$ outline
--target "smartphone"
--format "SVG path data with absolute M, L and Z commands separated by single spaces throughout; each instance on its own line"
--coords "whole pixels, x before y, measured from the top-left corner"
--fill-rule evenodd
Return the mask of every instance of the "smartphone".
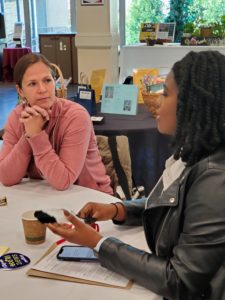
M 57 259 L 61 260 L 70 261 L 98 261 L 98 259 L 93 250 L 90 248 L 82 246 L 62 246 L 57 255 Z

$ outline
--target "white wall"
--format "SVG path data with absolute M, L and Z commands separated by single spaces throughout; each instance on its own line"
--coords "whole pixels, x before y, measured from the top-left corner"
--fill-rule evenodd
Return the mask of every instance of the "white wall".
M 118 82 L 118 47 L 119 43 L 118 22 L 118 0 L 105 0 L 104 5 L 86 6 L 81 6 L 80 1 L 76 1 L 77 31 L 78 33 L 76 37 L 76 45 L 78 53 L 78 74 L 84 72 L 90 77 L 92 70 L 106 68 L 106 75 L 105 82 Z

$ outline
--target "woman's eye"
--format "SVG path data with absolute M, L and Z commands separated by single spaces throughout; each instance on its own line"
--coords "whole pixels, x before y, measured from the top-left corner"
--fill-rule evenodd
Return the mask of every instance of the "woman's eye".
M 29 82 L 29 86 L 35 86 L 37 84 L 35 82 L 31 82 L 30 84 Z
M 48 78 L 44 81 L 47 83 L 52 82 L 52 79 L 50 78 Z

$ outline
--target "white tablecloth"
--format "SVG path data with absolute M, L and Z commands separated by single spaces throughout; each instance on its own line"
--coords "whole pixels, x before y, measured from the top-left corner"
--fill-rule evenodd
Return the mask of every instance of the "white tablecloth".
M 148 46 L 140 44 L 136 44 L 138 45 L 124 46 L 121 48 L 120 57 L 120 75 L 119 82 L 122 83 L 127 76 L 132 75 L 133 69 L 142 68 L 161 68 L 163 73 L 167 70 L 169 71 L 175 62 L 179 60 L 187 54 L 188 52 L 193 51 L 216 50 L 220 52 L 225 55 L 225 46 L 166 46 L 162 45 Z
M 57 191 L 53 189 L 44 181 L 29 180 L 12 187 L 4 187 L 0 184 L 0 195 L 7 195 L 8 205 L 0 207 L 0 245 L 8 246 L 11 252 L 18 252 L 28 256 L 31 260 L 31 264 L 23 268 L 12 271 L 6 271 L 0 270 L 0 296 L 2 300 L 12 300 L 16 299 L 21 300 L 45 300 L 49 299 L 60 300 L 64 299 L 67 300 L 84 300 L 88 299 L 97 300 L 105 299 L 110 300 L 118 300 L 122 299 L 137 300 L 158 300 L 162 298 L 153 293 L 137 285 L 133 285 L 131 289 L 127 290 L 75 283 L 26 276 L 26 272 L 59 237 L 48 231 L 45 243 L 38 245 L 29 245 L 25 243 L 21 219 L 22 212 L 32 209 L 61 208 L 65 208 L 77 211 L 88 201 L 95 201 L 107 203 L 116 201 L 116 198 L 100 192 L 74 185 L 66 191 Z M 99 223 L 102 234 L 106 236 L 115 236 L 135 246 L 147 249 L 142 227 L 130 228 L 126 228 L 113 225 L 111 221 Z

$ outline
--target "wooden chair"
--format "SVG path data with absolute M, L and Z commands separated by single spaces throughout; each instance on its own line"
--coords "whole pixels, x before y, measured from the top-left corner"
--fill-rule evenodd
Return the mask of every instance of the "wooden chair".
M 97 143 L 101 157 L 106 169 L 106 174 L 110 177 L 111 181 L 111 185 L 113 189 L 115 196 L 123 200 L 126 199 L 131 199 L 132 195 L 132 179 L 131 162 L 129 146 L 129 142 L 127 137 L 122 135 L 120 136 L 111 136 L 109 137 L 100 135 L 96 135 Z

